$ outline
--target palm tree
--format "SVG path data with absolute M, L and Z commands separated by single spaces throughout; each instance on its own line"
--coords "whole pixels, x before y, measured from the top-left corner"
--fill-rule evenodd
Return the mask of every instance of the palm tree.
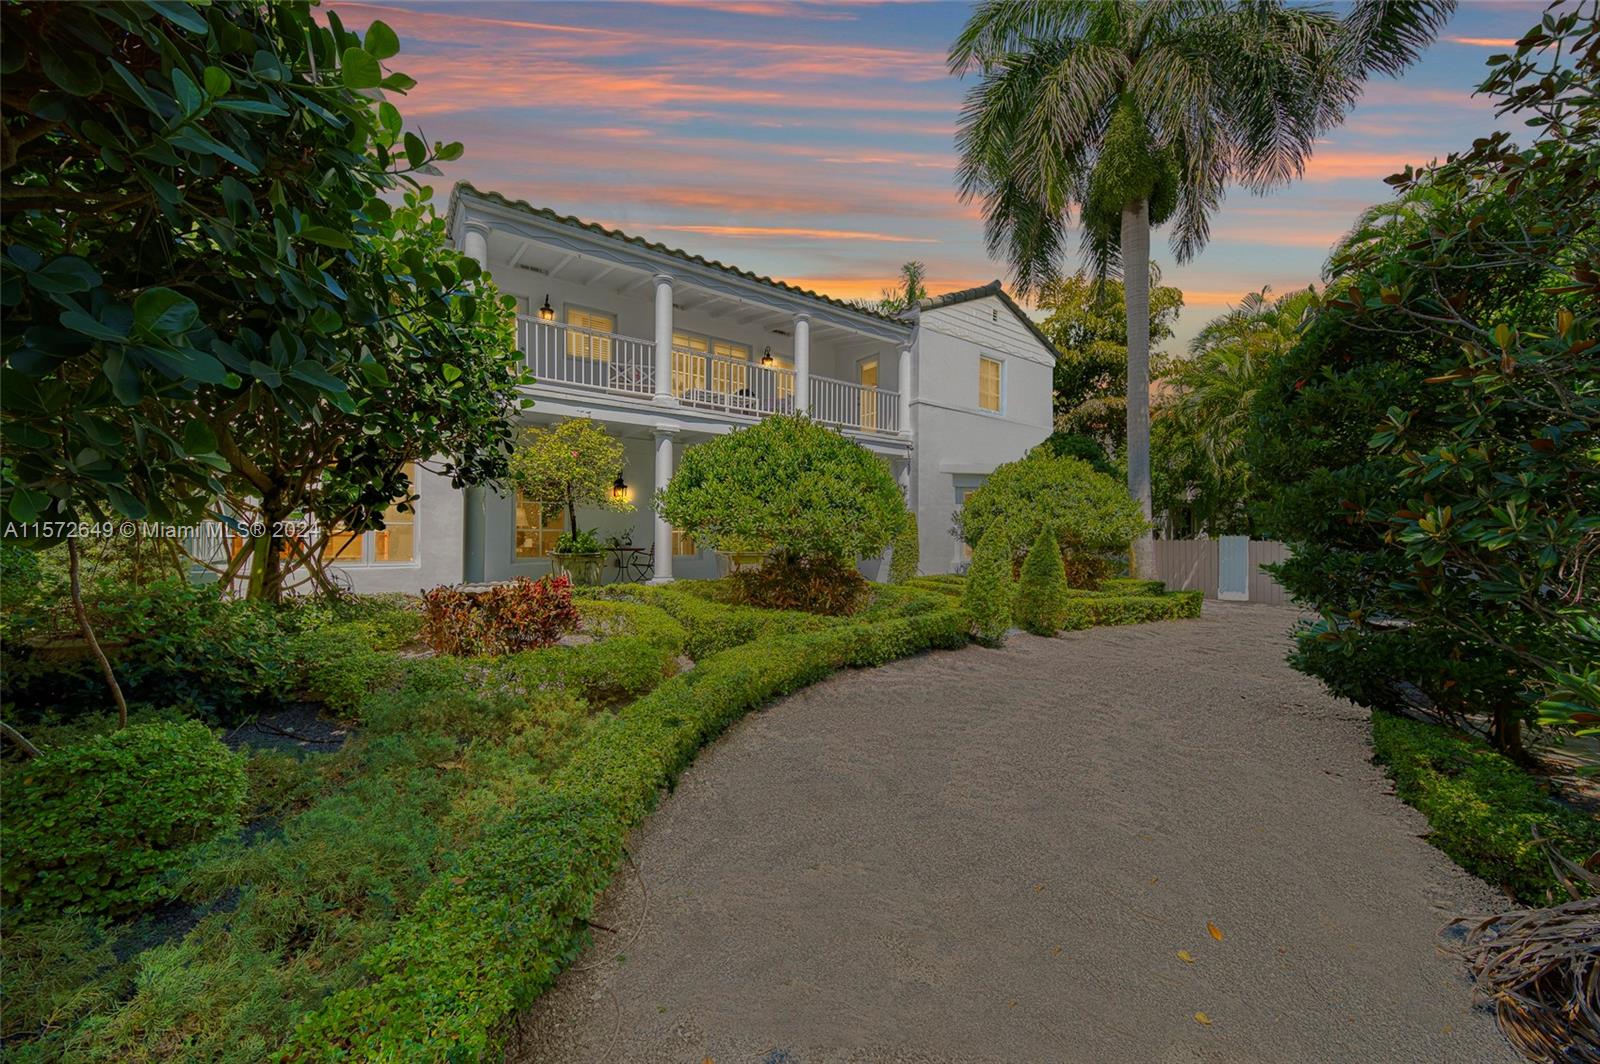
M 925 284 L 925 264 L 914 260 L 902 264 L 899 273 L 900 283 L 896 286 L 883 289 L 879 300 L 858 299 L 853 302 L 860 308 L 882 314 L 897 314 L 915 307 L 928 296 Z
M 981 198 L 990 253 L 1007 258 L 1022 295 L 1059 274 L 1072 206 L 1078 207 L 1083 248 L 1097 276 L 1122 274 L 1128 318 L 1128 475 L 1130 492 L 1150 514 L 1148 279 L 1150 227 L 1172 220 L 1171 246 L 1179 263 L 1191 259 L 1208 240 L 1210 220 L 1231 181 L 1259 194 L 1300 175 L 1317 137 L 1341 120 L 1370 74 L 1398 74 L 1416 59 L 1454 9 L 1454 0 L 1357 0 L 1345 15 L 1265 0 L 983 0 L 949 52 L 951 71 L 981 75 L 965 101 L 957 138 L 962 199 Z M 1149 573 L 1152 550 L 1148 533 L 1135 546 L 1135 569 Z
M 1212 534 L 1243 530 L 1250 490 L 1249 471 L 1242 454 L 1252 400 L 1273 363 L 1293 346 L 1316 300 L 1315 290 L 1309 287 L 1272 299 L 1269 286 L 1245 295 L 1239 304 L 1201 329 L 1191 344 L 1189 357 L 1173 365 L 1161 381 L 1172 390 L 1156 411 L 1157 422 L 1165 422 L 1164 451 L 1182 450 L 1182 455 L 1168 455 L 1179 460 L 1189 475 L 1184 488 L 1193 522 Z

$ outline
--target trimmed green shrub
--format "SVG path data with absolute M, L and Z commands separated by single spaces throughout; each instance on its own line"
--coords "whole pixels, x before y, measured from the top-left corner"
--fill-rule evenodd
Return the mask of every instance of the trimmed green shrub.
M 1069 594 L 1061 603 L 1060 623 L 1063 630 L 1079 630 L 1093 627 L 1143 623 L 1152 621 L 1200 618 L 1204 593 L 1195 589 L 1154 596 L 1128 596 L 1087 593 Z
M 2 878 L 10 907 L 24 914 L 125 911 L 148 901 L 161 890 L 161 875 L 180 864 L 189 848 L 237 825 L 247 790 L 243 759 L 225 749 L 202 723 L 192 722 L 139 724 L 60 749 L 8 768 L 3 795 L 6 852 Z
M 582 618 L 581 630 L 602 640 L 618 636 L 635 636 L 674 656 L 684 652 L 688 636 L 686 628 L 669 613 L 658 607 L 635 602 L 585 598 L 574 601 Z
M 1510 892 L 1527 905 L 1544 905 L 1563 899 L 1565 893 L 1554 876 L 1541 846 L 1533 838 L 1534 830 L 1579 864 L 1600 849 L 1600 822 L 1556 801 L 1534 777 L 1486 745 L 1440 726 L 1377 711 L 1372 714 L 1372 736 L 1377 757 L 1391 772 L 1398 796 L 1424 813 L 1431 827 L 1429 841 L 1470 872 Z
M 290 652 L 299 665 L 301 691 L 311 700 L 323 702 L 331 709 L 346 714 L 355 712 L 368 694 L 394 682 L 400 671 L 400 665 L 394 654 L 373 647 L 378 638 L 369 622 L 354 621 L 303 632 L 290 640 Z
M 1049 526 L 1041 529 L 1023 564 L 1016 597 L 1015 616 L 1019 626 L 1036 635 L 1051 636 L 1062 628 L 1067 586 L 1064 568 L 1055 535 Z
M 856 567 L 855 562 L 824 555 L 808 556 L 786 556 L 774 553 L 759 566 L 740 569 L 727 577 L 733 603 L 773 610 L 798 610 L 830 616 L 845 616 L 856 612 L 868 595 L 869 584 Z
M 1015 592 L 1012 577 L 1012 548 L 1003 528 L 996 524 L 987 532 L 975 551 L 965 582 L 961 600 L 963 610 L 969 621 L 974 640 L 990 647 L 1002 645 L 1012 622 Z
M 508 1017 L 544 990 L 580 950 L 587 936 L 586 920 L 620 857 L 623 838 L 703 746 L 745 712 L 846 666 L 870 666 L 935 647 L 954 647 L 966 643 L 966 621 L 958 611 L 947 609 L 875 624 L 856 623 L 782 636 L 718 653 L 607 719 L 585 745 L 551 777 L 547 788 L 527 796 L 426 889 L 413 912 L 364 960 L 371 981 L 335 994 L 301 1023 L 283 1058 L 289 1061 L 433 1059 L 444 1045 L 460 1060 L 481 1060 L 498 1050 Z
M 903 584 L 917 576 L 920 558 L 920 546 L 918 525 L 914 514 L 909 514 L 905 526 L 892 542 L 889 579 L 891 584 Z
M 1135 577 L 1109 577 L 1101 581 L 1097 590 L 1110 595 L 1161 595 L 1167 590 L 1164 581 L 1153 579 L 1143 579 Z
M 989 528 L 998 524 L 1005 529 L 1014 552 L 1019 555 L 1031 544 L 1041 527 L 1053 531 L 1064 554 L 1087 555 L 1122 551 L 1145 529 L 1146 520 L 1124 486 L 1078 459 L 1058 456 L 1038 448 L 1022 460 L 1000 465 L 966 500 L 954 519 L 964 540 L 975 548 Z
M 591 589 L 594 596 L 605 599 L 641 602 L 661 609 L 681 623 L 688 633 L 685 650 L 696 662 L 705 656 L 754 640 L 763 640 L 798 631 L 814 630 L 841 622 L 831 618 L 800 611 L 777 611 L 718 603 L 698 594 L 671 586 L 633 585 L 611 585 L 602 589 Z

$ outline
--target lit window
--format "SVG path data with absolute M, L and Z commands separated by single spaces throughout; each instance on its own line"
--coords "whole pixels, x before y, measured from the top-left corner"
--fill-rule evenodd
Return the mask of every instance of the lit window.
M 407 510 L 399 510 L 399 499 L 384 511 L 384 528 L 363 533 L 354 532 L 337 526 L 330 532 L 323 551 L 324 563 L 335 562 L 347 565 L 358 564 L 401 564 L 416 561 L 416 508 L 421 503 L 419 499 L 411 501 Z M 417 471 L 415 463 L 407 463 L 403 470 L 413 491 L 417 484 Z
M 1000 361 L 980 356 L 978 389 L 979 397 L 979 407 L 985 411 L 999 412 L 1001 408 L 1001 394 L 1002 366 Z
M 568 305 L 565 310 L 566 325 L 574 327 L 567 332 L 567 354 L 571 357 L 578 357 L 606 361 L 611 357 L 612 343 L 610 335 L 616 331 L 617 323 L 615 314 Z M 590 332 L 578 332 L 578 328 Z M 607 335 L 592 335 L 596 333 Z
M 515 557 L 520 560 L 545 557 L 553 553 L 556 543 L 564 528 L 564 514 L 562 506 L 529 502 L 519 493 L 516 498 Z
M 748 345 L 722 340 L 712 340 L 712 354 L 732 362 L 717 361 L 712 363 L 712 390 L 726 394 L 736 394 L 748 388 L 748 363 L 750 359 L 750 349 Z
M 672 388 L 675 395 L 683 396 L 689 392 L 705 390 L 707 381 L 707 360 L 704 356 L 710 354 L 710 340 L 706 337 L 675 331 L 673 335 L 673 361 Z
M 691 534 L 676 529 L 672 529 L 671 550 L 673 556 L 687 556 L 696 554 L 697 550 Z

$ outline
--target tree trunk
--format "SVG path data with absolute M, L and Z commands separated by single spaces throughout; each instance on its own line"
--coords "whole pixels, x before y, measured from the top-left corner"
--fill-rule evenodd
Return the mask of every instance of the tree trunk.
M 566 503 L 569 519 L 569 530 L 573 538 L 576 539 L 579 533 L 578 523 L 575 500 L 569 484 L 566 495 Z
M 128 708 L 125 698 L 109 661 L 95 635 L 82 599 L 79 551 L 76 538 L 68 536 L 67 541 L 69 559 L 70 595 L 73 608 L 81 633 L 96 658 L 118 709 L 119 727 L 126 727 L 128 723 Z
M 1150 318 L 1149 295 L 1149 228 L 1148 202 L 1142 200 L 1124 206 L 1122 214 L 1120 239 L 1127 324 L 1127 374 L 1126 419 L 1129 490 L 1149 524 L 1152 518 L 1152 498 L 1150 474 L 1149 351 Z M 1133 543 L 1132 574 L 1147 579 L 1154 575 L 1152 534 L 1148 529 Z
M 1524 756 L 1522 741 L 1522 721 L 1520 707 L 1496 707 L 1493 715 L 1492 736 L 1495 747 L 1503 754 L 1515 760 L 1522 760 Z

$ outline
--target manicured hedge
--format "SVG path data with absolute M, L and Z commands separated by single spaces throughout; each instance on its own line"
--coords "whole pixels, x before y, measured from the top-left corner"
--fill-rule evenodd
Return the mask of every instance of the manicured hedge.
M 795 632 L 816 630 L 841 623 L 838 619 L 797 611 L 782 611 L 730 605 L 711 601 L 701 595 L 671 587 L 632 584 L 610 586 L 591 592 L 600 599 L 638 602 L 661 609 L 678 621 L 688 632 L 686 652 L 696 661 L 723 650 L 756 640 L 768 640 Z
M 1534 830 L 1558 847 L 1567 857 L 1580 863 L 1600 849 L 1600 823 L 1552 798 L 1533 776 L 1486 745 L 1440 726 L 1375 710 L 1372 715 L 1372 735 L 1376 754 L 1395 780 L 1396 794 L 1425 814 L 1431 827 L 1429 841 L 1470 872 L 1510 892 L 1527 905 L 1543 905 L 1566 899 L 1541 846 L 1533 838 Z
M 1159 596 L 1107 595 L 1069 596 L 1062 602 L 1062 629 L 1079 630 L 1091 627 L 1142 623 L 1150 621 L 1199 618 L 1201 614 L 1204 593 L 1196 590 L 1167 593 Z
M 335 995 L 301 1024 L 284 1057 L 291 1061 L 396 1061 L 431 1059 L 478 1060 L 497 1052 L 509 1017 L 532 1001 L 577 954 L 586 938 L 585 922 L 619 858 L 624 834 L 645 815 L 701 747 L 745 713 L 845 666 L 871 666 L 933 648 L 955 648 L 967 642 L 965 617 L 949 608 L 876 623 L 841 624 L 778 636 L 710 655 L 692 671 L 672 678 L 612 717 L 550 778 L 547 789 L 524 799 L 428 888 L 391 938 L 365 958 L 370 981 Z M 724 622 L 696 614 L 702 633 L 724 630 Z
M 1166 584 L 1160 580 L 1131 577 L 1109 577 L 1100 581 L 1098 591 L 1111 595 L 1159 595 L 1166 592 Z

